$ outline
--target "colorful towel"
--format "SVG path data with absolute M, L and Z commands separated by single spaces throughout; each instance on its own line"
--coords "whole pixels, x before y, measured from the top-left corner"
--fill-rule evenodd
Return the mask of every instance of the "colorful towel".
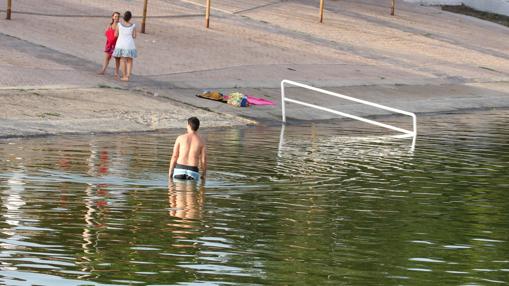
M 274 105 L 275 103 L 269 100 L 261 98 L 259 98 L 251 96 L 246 96 L 248 104 L 251 105 Z M 226 102 L 229 98 L 228 94 L 223 97 Z
M 230 93 L 227 98 L 227 103 L 234 106 L 241 107 L 245 107 L 249 106 L 248 99 L 247 101 L 247 96 L 239 92 L 232 92 L 234 93 Z
M 226 102 L 225 98 L 224 98 L 223 94 L 217 91 L 205 91 L 201 94 L 197 94 L 196 96 L 207 99 L 217 101 Z
M 247 100 L 250 105 L 274 105 L 274 102 L 262 98 L 258 98 L 251 96 L 247 96 Z

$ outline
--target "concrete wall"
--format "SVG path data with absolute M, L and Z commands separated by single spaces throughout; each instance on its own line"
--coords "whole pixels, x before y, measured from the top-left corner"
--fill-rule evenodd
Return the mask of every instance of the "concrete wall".
M 419 3 L 425 5 L 459 5 L 464 4 L 468 6 L 477 10 L 483 11 L 505 15 L 509 16 L 509 0 L 405 0 L 403 1 L 414 3 Z

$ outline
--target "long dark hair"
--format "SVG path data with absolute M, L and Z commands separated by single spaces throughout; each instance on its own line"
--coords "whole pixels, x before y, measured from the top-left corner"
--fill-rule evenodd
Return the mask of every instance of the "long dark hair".
M 112 16 L 112 19 L 110 25 L 111 26 L 114 22 L 113 16 L 116 14 L 118 14 L 120 18 L 120 13 L 118 12 L 113 12 L 111 18 Z
M 129 22 L 129 21 L 132 17 L 132 13 L 130 11 L 126 11 L 123 16 L 124 21 Z

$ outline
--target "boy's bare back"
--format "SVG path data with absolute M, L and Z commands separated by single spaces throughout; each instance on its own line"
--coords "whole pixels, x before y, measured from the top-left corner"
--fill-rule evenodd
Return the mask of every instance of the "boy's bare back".
M 205 179 L 207 168 L 207 156 L 205 142 L 197 132 L 200 124 L 199 119 L 195 117 L 188 118 L 187 133 L 176 138 L 170 162 L 169 173 L 170 178 L 174 177 L 179 179 L 183 178 L 197 180 L 199 179 L 199 173 L 201 173 L 200 179 Z M 173 174 L 175 170 L 179 174 Z
M 187 134 L 181 135 L 177 138 L 178 150 L 178 158 L 177 163 L 182 165 L 193 166 L 197 166 L 199 165 L 203 150 L 205 146 L 204 140 L 196 133 Z

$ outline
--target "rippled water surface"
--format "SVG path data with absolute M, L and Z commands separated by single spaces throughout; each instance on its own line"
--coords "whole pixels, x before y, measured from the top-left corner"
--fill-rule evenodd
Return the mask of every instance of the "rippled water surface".
M 177 133 L 93 136 L 68 136 L 28 139 L 11 139 L 0 142 L 0 285 L 212 285 L 496 285 L 509 283 L 509 116 L 506 110 L 470 114 L 420 117 L 416 150 L 410 153 L 410 140 L 372 137 L 378 130 L 364 129 L 364 125 L 348 122 L 293 126 L 286 126 L 282 135 L 280 126 L 203 130 L 209 146 L 209 178 L 204 185 L 167 182 L 168 158 Z

